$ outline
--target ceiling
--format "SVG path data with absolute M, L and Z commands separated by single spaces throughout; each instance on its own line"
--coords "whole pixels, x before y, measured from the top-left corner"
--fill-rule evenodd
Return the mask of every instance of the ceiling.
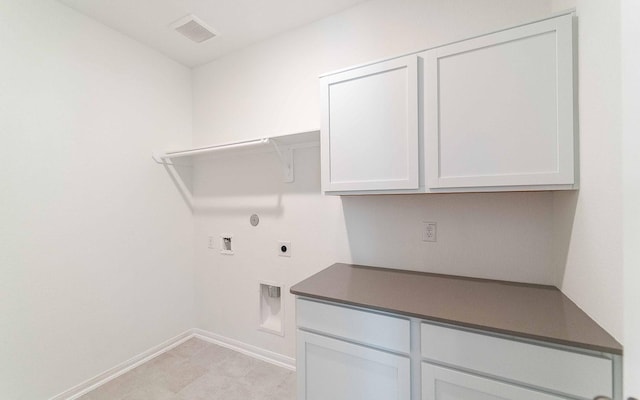
M 160 0 L 58 0 L 82 13 L 163 53 L 186 66 L 193 67 L 209 62 L 223 55 L 274 35 L 311 22 L 350 7 L 366 0 Z M 189 14 L 193 14 L 214 30 L 219 35 L 198 45 L 173 30 L 169 25 Z

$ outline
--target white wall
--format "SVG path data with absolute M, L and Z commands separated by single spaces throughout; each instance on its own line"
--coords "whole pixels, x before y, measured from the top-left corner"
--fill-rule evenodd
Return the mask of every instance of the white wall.
M 294 354 L 294 299 L 288 292 L 290 286 L 336 261 L 350 261 L 348 239 L 339 197 L 319 196 L 319 152 L 317 148 L 296 150 L 295 155 L 295 183 L 283 184 L 281 167 L 274 153 L 225 158 L 202 163 L 196 168 L 195 185 L 196 206 L 194 211 L 196 231 L 196 301 L 198 313 L 198 327 L 237 340 L 290 356 Z M 286 339 L 257 330 L 259 317 L 259 281 L 275 282 L 284 285 Z M 232 234 L 234 255 L 221 255 L 218 241 L 221 234 Z M 291 241 L 291 258 L 279 257 L 277 244 L 278 240 Z M 257 227 L 250 226 L 249 218 L 252 213 L 258 214 L 260 221 Z M 208 249 L 208 236 L 215 236 L 215 249 Z
M 640 13 L 640 3 L 636 0 L 622 0 L 621 4 L 622 28 L 622 69 L 623 135 L 623 156 L 624 226 L 624 325 L 625 347 L 624 365 L 625 381 L 625 397 L 640 398 L 640 249 L 638 245 L 640 241 L 640 158 L 637 153 L 640 146 L 640 81 L 640 27 L 637 22 L 637 17 Z
M 191 120 L 191 96 L 190 71 L 141 45 L 53 1 L 27 0 L 2 0 L 0 4 L 0 134 L 2 138 L 0 182 L 0 399 L 44 399 L 55 395 L 193 327 L 193 231 L 190 213 L 163 168 L 151 162 L 150 151 L 171 144 L 183 146 L 190 144 Z
M 193 326 L 193 241 L 195 240 L 197 326 L 287 355 L 293 355 L 293 299 L 286 294 L 286 337 L 282 338 L 257 331 L 257 281 L 261 279 L 292 284 L 337 261 L 558 285 L 611 333 L 622 339 L 622 264 L 626 257 L 626 305 L 637 303 L 636 220 L 638 202 L 634 123 L 637 95 L 632 89 L 620 91 L 620 2 L 576 0 L 532 1 L 484 0 L 375 0 L 225 57 L 194 71 L 194 143 L 204 144 L 316 129 L 319 125 L 317 76 L 324 72 L 424 48 L 548 15 L 552 11 L 576 5 L 580 23 L 581 190 L 577 193 L 522 193 L 349 197 L 320 196 L 318 149 L 299 150 L 296 155 L 296 183 L 284 185 L 273 153 L 206 162 L 195 174 L 195 239 L 189 210 L 165 170 L 149 161 L 149 149 L 188 146 L 191 140 L 191 72 L 142 46 L 54 2 L 7 0 L 0 2 L 0 129 L 4 166 L 0 171 L 0 316 L 0 398 L 46 399 Z M 637 45 L 633 39 L 624 42 L 626 88 L 637 86 Z M 226 257 L 206 248 L 207 236 L 233 232 L 236 255 Z M 434 244 L 419 241 L 420 221 L 437 220 L 440 240 Z M 625 323 L 626 338 L 638 336 L 637 317 L 628 306 Z M 280 239 L 292 240 L 292 258 L 276 257 L 275 242 Z M 624 140 L 621 131 L 620 98 L 627 110 Z M 638 36 L 633 21 L 626 21 L 625 38 Z M 247 220 L 254 211 L 262 218 L 259 226 L 253 229 Z M 638 349 L 626 343 L 627 356 Z M 622 219 L 622 191 L 627 218 Z
M 320 195 L 318 148 L 300 151 L 296 159 L 296 184 L 282 184 L 274 154 L 223 159 L 198 167 L 195 178 L 196 267 L 198 327 L 286 355 L 294 356 L 294 321 L 292 296 L 286 295 L 287 326 L 285 339 L 257 331 L 257 279 L 271 280 L 289 285 L 338 261 L 509 280 L 554 284 L 557 277 L 553 260 L 553 194 L 547 193 L 464 194 L 399 196 L 333 197 Z M 303 131 L 319 127 L 318 75 L 324 72 L 421 49 L 550 15 L 551 5 L 548 1 L 468 0 L 373 0 L 312 24 L 258 44 L 194 70 L 194 142 L 199 145 Z M 234 256 L 223 256 L 216 250 L 207 250 L 207 236 L 232 233 L 239 249 Z M 423 220 L 437 221 L 439 239 L 436 244 L 421 242 L 420 228 Z M 293 252 L 290 260 L 276 256 L 276 240 L 292 240 Z M 247 220 L 254 211 L 262 217 L 261 225 L 253 229 Z
M 319 128 L 319 89 L 318 78 L 320 74 L 350 66 L 411 52 L 547 16 L 550 12 L 550 1 L 462 0 L 372 0 L 330 17 L 247 48 L 194 70 L 194 143 L 201 144 L 259 137 L 266 135 L 305 131 Z
M 622 197 L 622 159 L 620 53 L 620 1 L 578 0 L 574 4 L 578 15 L 579 73 L 580 192 L 554 193 L 554 199 L 558 280 L 561 290 L 619 341 L 623 339 L 623 322 L 622 309 L 623 301 L 622 224 L 623 220 Z M 562 0 L 556 5 L 559 10 L 571 5 L 570 1 Z

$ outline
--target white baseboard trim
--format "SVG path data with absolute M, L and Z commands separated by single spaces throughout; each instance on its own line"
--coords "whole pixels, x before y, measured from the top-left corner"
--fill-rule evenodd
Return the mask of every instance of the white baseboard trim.
M 212 343 L 222 346 L 255 358 L 290 370 L 295 371 L 295 359 L 271 351 L 220 335 L 197 328 L 186 331 L 181 334 L 147 350 L 140 354 L 112 368 L 49 399 L 50 400 L 74 400 L 93 390 L 122 375 L 142 364 L 168 351 L 194 337 Z
M 230 338 L 197 328 L 192 330 L 197 338 L 225 347 L 266 362 L 294 371 L 296 370 L 295 358 L 290 357 L 255 346 Z
M 51 400 L 73 400 L 120 376 L 142 364 L 164 353 L 181 344 L 194 336 L 193 330 L 191 329 L 164 342 L 147 350 L 140 354 L 126 361 L 121 363 L 114 367 L 49 399 Z

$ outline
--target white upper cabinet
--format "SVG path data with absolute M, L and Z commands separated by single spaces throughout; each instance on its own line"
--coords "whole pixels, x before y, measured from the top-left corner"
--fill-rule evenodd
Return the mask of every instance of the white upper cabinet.
M 325 192 L 403 190 L 419 188 L 418 78 L 418 56 L 413 55 L 321 77 L 321 121 L 322 187 Z
M 548 190 L 577 189 L 577 154 L 575 96 L 573 12 L 401 57 L 321 77 L 321 139 L 322 189 L 329 194 L 355 194 Z
M 574 146 L 574 66 L 573 15 L 569 14 L 432 49 L 423 53 L 425 61 L 424 70 L 425 164 L 428 190 L 433 191 L 509 190 L 576 189 Z

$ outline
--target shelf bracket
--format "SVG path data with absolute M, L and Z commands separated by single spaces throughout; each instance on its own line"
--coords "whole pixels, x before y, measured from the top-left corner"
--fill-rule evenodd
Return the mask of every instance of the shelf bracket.
M 157 152 L 153 152 L 152 155 L 152 157 L 155 162 L 159 164 L 166 165 L 173 165 L 173 163 L 168 161 L 164 158 L 165 154 L 163 153 Z
M 272 139 L 268 141 L 272 144 L 277 155 L 282 164 L 283 170 L 283 179 L 285 183 L 290 183 L 294 182 L 294 170 L 293 153 L 293 149 L 289 146 L 280 146 L 276 140 Z

